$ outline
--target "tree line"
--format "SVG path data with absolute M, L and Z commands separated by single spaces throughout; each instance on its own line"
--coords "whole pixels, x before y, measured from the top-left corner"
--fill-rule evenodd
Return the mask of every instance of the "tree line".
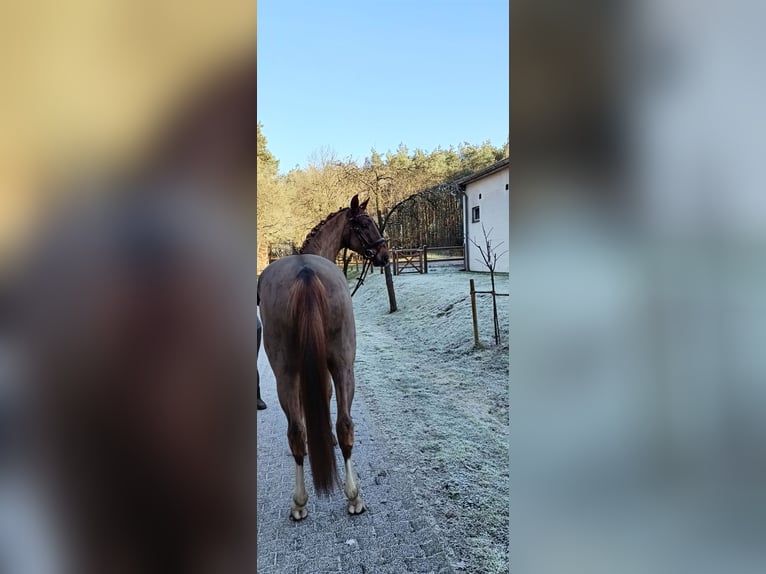
M 321 148 L 311 156 L 305 167 L 297 167 L 284 174 L 279 174 L 279 161 L 269 149 L 263 126 L 259 123 L 257 131 L 257 227 L 259 250 L 259 263 L 269 244 L 291 242 L 300 245 L 309 231 L 328 214 L 347 205 L 349 198 L 358 193 L 361 198 L 370 197 L 368 211 L 385 235 L 389 221 L 396 221 L 395 213 L 417 199 L 425 199 L 431 206 L 450 201 L 439 198 L 449 187 L 450 183 L 508 156 L 510 146 L 495 147 L 488 141 L 475 145 L 466 142 L 446 148 L 438 147 L 430 152 L 419 149 L 410 150 L 403 142 L 396 150 L 382 153 L 372 148 L 369 156 L 361 163 L 348 159 L 342 159 L 330 148 Z M 418 223 L 424 217 L 399 217 L 399 223 L 390 230 L 398 235 L 424 237 L 424 232 L 403 231 L 403 221 Z M 438 213 L 430 216 L 430 225 L 434 225 L 434 217 L 438 218 Z M 423 207 L 410 210 L 414 213 L 423 212 Z

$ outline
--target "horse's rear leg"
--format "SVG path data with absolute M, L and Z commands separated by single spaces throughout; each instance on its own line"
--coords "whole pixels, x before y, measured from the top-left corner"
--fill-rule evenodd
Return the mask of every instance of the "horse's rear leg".
M 307 516 L 307 508 L 308 494 L 305 486 L 304 473 L 304 458 L 306 455 L 306 431 L 305 426 L 302 420 L 298 418 L 292 418 L 288 413 L 288 442 L 295 461 L 295 487 L 292 499 L 291 512 L 291 518 L 297 521 L 301 520 Z
M 348 513 L 353 514 L 360 514 L 367 509 L 361 496 L 358 478 L 355 472 L 351 458 L 354 439 L 354 424 L 350 414 L 350 410 L 354 392 L 354 379 L 353 368 L 330 368 L 335 383 L 336 397 L 338 415 L 336 423 L 337 438 L 344 458 L 345 466 L 345 478 L 344 491 L 348 500 Z
M 332 396 L 332 389 L 333 385 L 329 385 L 328 388 L 328 398 L 327 396 L 328 404 L 331 400 Z M 330 431 L 332 438 L 333 444 L 334 446 L 338 446 L 338 442 L 336 436 L 332 433 L 332 429 L 330 429 Z
M 288 422 L 287 436 L 289 446 L 295 462 L 295 486 L 291 503 L 290 517 L 298 522 L 307 516 L 307 507 L 308 495 L 305 484 L 304 475 L 304 459 L 307 454 L 306 437 L 306 429 L 298 400 L 297 378 L 281 370 L 275 371 L 279 401 Z

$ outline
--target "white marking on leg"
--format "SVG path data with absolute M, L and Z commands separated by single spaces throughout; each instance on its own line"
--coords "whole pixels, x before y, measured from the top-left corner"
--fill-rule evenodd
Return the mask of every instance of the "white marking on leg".
M 293 496 L 293 502 L 291 508 L 291 517 L 295 520 L 301 520 L 306 517 L 307 513 L 306 505 L 308 498 L 308 494 L 306 490 L 304 478 L 304 467 L 295 463 L 295 488 Z
M 358 480 L 350 457 L 345 460 L 345 467 L 346 479 L 344 488 L 344 492 L 348 500 L 348 512 L 351 514 L 359 514 L 365 511 L 365 505 L 360 495 Z
M 350 456 L 345 462 L 345 469 L 346 479 L 344 489 L 345 494 L 349 500 L 355 499 L 358 495 L 358 482 L 353 466 Z

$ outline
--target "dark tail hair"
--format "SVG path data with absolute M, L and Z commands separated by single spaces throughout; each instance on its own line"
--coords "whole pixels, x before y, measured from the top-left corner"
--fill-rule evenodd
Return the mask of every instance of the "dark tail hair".
M 333 491 L 337 484 L 337 470 L 331 431 L 329 396 L 330 377 L 327 365 L 327 353 L 324 320 L 327 313 L 327 294 L 324 286 L 314 271 L 308 267 L 303 267 L 298 274 L 289 292 L 288 310 L 296 329 L 296 342 L 300 360 L 299 371 L 301 400 L 306 426 L 309 459 L 311 466 L 314 486 L 318 493 L 328 493 Z

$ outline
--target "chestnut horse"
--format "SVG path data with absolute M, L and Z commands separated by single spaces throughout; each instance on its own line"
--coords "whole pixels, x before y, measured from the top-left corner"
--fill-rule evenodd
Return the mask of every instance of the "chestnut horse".
M 350 412 L 355 388 L 354 365 L 356 350 L 356 337 L 353 307 L 346 278 L 334 261 L 340 248 L 347 247 L 382 267 L 388 260 L 387 246 L 377 227 L 365 210 L 367 201 L 361 204 L 355 195 L 349 207 L 333 213 L 312 230 L 298 255 L 287 256 L 272 263 L 260 274 L 258 292 L 263 329 L 264 347 L 276 379 L 278 398 L 288 422 L 288 442 L 295 461 L 295 484 L 290 515 L 295 520 L 306 518 L 308 495 L 305 485 L 303 462 L 308 450 L 315 490 L 321 494 L 332 492 L 338 481 L 330 414 L 331 376 L 335 387 L 337 409 L 336 434 L 345 462 L 345 491 L 350 515 L 362 513 L 365 507 L 351 459 L 354 437 L 354 425 Z

